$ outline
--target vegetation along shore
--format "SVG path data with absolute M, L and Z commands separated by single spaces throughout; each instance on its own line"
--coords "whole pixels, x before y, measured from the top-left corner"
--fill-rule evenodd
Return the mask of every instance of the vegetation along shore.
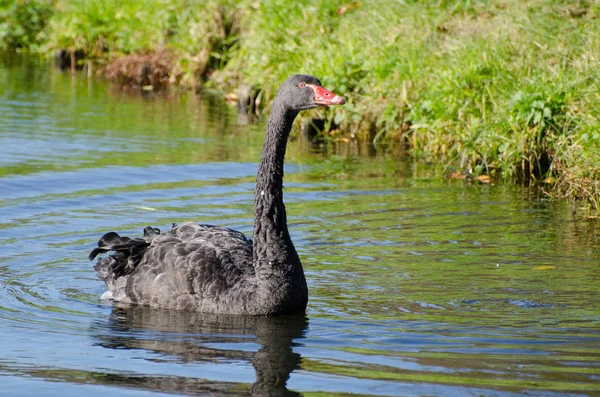
M 365 0 L 360 2 L 307 0 L 221 0 L 194 1 L 188 0 L 7 0 L 0 5 L 0 48 L 59 56 L 73 68 L 84 66 L 89 75 L 101 74 L 118 82 L 153 89 L 170 85 L 215 88 L 227 93 L 242 87 L 255 87 L 262 105 L 270 102 L 278 85 L 290 74 L 301 72 L 323 76 L 323 85 L 348 98 L 348 105 L 321 111 L 328 139 L 342 139 L 353 136 L 383 144 L 393 143 L 405 147 L 410 156 L 428 161 L 441 161 L 470 177 L 482 175 L 505 180 L 539 184 L 550 196 L 582 200 L 592 217 L 600 210 L 600 2 L 592 0 L 567 1 L 553 0 L 437 0 Z

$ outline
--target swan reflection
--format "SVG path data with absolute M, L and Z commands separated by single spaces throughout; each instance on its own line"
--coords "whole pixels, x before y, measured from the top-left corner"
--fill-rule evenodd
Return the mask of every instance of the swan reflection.
M 221 365 L 232 380 L 238 378 L 234 372 L 236 368 L 232 363 L 241 361 L 251 363 L 256 373 L 255 382 L 248 388 L 237 382 L 205 379 L 200 372 L 192 377 L 107 374 L 102 383 L 125 385 L 166 392 L 192 394 L 215 393 L 219 395 L 254 396 L 298 396 L 298 393 L 287 390 L 286 384 L 291 372 L 300 367 L 301 356 L 293 351 L 295 340 L 303 338 L 308 325 L 308 319 L 304 316 L 229 316 L 169 310 L 137 306 L 114 306 L 107 325 L 99 326 L 96 333 L 98 345 L 112 349 L 142 349 L 159 355 L 158 361 L 162 359 L 172 367 L 174 358 L 178 363 L 200 363 Z

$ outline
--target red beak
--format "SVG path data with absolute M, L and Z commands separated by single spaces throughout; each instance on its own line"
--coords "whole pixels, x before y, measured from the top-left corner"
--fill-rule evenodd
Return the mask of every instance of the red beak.
M 312 84 L 306 84 L 314 90 L 315 94 L 315 103 L 322 105 L 338 105 L 345 104 L 346 102 L 345 98 L 341 96 L 335 94 L 331 92 L 320 86 L 310 85 Z

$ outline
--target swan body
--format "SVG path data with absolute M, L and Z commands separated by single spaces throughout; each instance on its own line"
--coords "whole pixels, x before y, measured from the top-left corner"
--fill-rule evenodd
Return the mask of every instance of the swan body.
M 120 302 L 221 314 L 269 315 L 304 312 L 308 301 L 308 291 L 302 266 L 289 234 L 283 197 L 283 165 L 288 136 L 295 118 L 300 111 L 320 106 L 343 104 L 345 99 L 324 89 L 317 78 L 307 75 L 293 75 L 280 86 L 272 106 L 258 172 L 254 197 L 254 228 L 252 240 L 237 231 L 228 228 L 188 222 L 173 226 L 171 230 L 163 234 L 156 228 L 146 227 L 142 238 L 123 237 L 114 232 L 105 233 L 89 256 L 92 261 L 99 253 L 114 252 L 108 256 L 99 258 L 94 268 L 109 290 L 102 297 Z

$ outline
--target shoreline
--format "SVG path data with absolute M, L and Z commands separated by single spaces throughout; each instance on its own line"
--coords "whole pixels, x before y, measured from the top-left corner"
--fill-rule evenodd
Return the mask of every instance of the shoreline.
M 539 1 L 442 2 L 438 5 L 404 4 L 385 0 L 370 3 L 305 0 L 293 4 L 251 1 L 207 1 L 192 7 L 180 0 L 142 2 L 37 0 L 24 3 L 15 1 L 7 6 L 14 18 L 3 23 L 7 26 L 36 22 L 22 36 L 0 35 L 1 46 L 54 55 L 58 49 L 75 56 L 68 58 L 68 68 L 94 64 L 87 72 L 91 77 L 104 67 L 106 77 L 121 84 L 134 84 L 144 89 L 173 85 L 195 89 L 202 86 L 240 95 L 239 87 L 249 87 L 258 103 L 252 111 L 259 114 L 272 99 L 277 85 L 290 74 L 305 72 L 321 77 L 324 86 L 348 98 L 347 106 L 313 112 L 309 115 L 323 120 L 324 140 L 356 138 L 406 146 L 408 156 L 456 168 L 460 177 L 476 178 L 483 176 L 542 186 L 549 197 L 583 200 L 590 214 L 600 211 L 600 78 L 597 73 L 598 58 L 595 49 L 600 47 L 600 6 L 581 1 L 567 6 Z

